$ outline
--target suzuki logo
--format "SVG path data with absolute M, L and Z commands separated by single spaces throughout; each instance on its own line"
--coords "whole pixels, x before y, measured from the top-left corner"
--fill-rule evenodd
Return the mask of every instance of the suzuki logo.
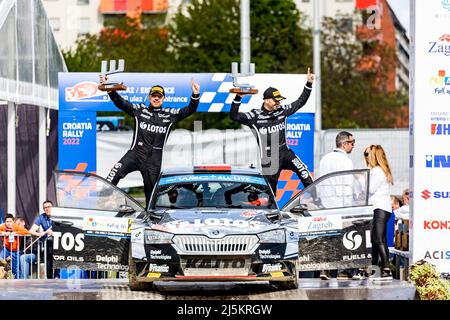
M 355 250 L 359 248 L 361 246 L 362 242 L 362 236 L 358 234 L 357 233 L 356 231 L 352 231 L 348 233 L 346 233 L 344 234 L 343 241 L 344 246 L 349 250 Z
M 428 200 L 431 196 L 430 197 L 431 192 L 425 189 L 421 194 L 423 199 Z

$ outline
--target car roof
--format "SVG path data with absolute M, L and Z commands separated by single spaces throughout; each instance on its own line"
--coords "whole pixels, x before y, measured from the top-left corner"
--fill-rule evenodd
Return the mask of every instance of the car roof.
M 254 175 L 261 175 L 261 171 L 254 167 L 239 167 L 224 165 L 201 165 L 201 167 L 221 167 L 225 166 L 231 168 L 231 170 L 222 169 L 218 168 L 210 171 L 205 168 L 204 170 L 200 170 L 196 169 L 195 173 L 224 173 Z M 190 175 L 194 174 L 194 167 L 178 167 L 176 168 L 169 168 L 165 169 L 161 172 L 161 176 L 176 175 L 183 175 L 190 174 Z

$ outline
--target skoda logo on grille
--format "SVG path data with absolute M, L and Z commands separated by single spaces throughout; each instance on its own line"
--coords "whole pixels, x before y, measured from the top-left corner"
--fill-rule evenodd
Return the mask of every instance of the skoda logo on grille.
M 210 233 L 215 236 L 219 235 L 220 231 L 219 230 L 215 230 Z

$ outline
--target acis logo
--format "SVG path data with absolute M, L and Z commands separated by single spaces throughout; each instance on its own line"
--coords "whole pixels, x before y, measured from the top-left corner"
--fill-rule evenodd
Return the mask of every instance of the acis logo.
M 450 251 L 426 251 L 424 258 L 425 259 L 443 260 L 450 260 Z
M 429 42 L 429 46 L 428 53 L 435 54 L 441 54 L 446 56 L 450 56 L 450 34 L 444 34 L 438 38 L 438 41 L 433 41 Z
M 434 135 L 450 135 L 450 124 L 432 123 L 431 126 L 431 134 Z
M 422 194 L 422 198 L 426 200 L 430 198 L 431 196 L 430 197 L 431 192 L 427 190 L 423 190 L 425 191 L 422 191 L 421 196 Z
M 428 220 L 426 221 L 424 221 L 424 230 L 450 230 L 450 221 L 429 220 Z
M 426 155 L 426 168 L 450 168 L 450 156 L 448 155 Z

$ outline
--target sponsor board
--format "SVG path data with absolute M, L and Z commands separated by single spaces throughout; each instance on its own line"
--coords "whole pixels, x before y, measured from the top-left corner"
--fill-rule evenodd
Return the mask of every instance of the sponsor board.
M 305 236 L 326 235 L 332 235 L 340 233 L 342 229 L 342 219 L 341 215 L 326 215 L 322 216 L 308 217 L 303 217 L 298 220 L 299 237 Z
M 370 232 L 372 218 L 367 218 L 365 223 L 360 223 L 343 228 L 339 233 L 327 236 L 301 237 L 299 241 L 299 256 L 297 268 L 300 271 L 309 271 L 333 269 L 341 269 L 367 267 L 371 264 L 371 243 Z M 347 222 L 348 218 L 343 221 Z
M 441 249 L 442 243 L 450 243 L 450 236 L 447 227 L 448 222 L 437 217 L 447 213 L 447 200 L 449 195 L 445 187 L 450 179 L 450 153 L 448 153 L 448 144 L 444 141 L 450 134 L 450 111 L 449 107 L 450 83 L 448 64 L 450 57 L 450 34 L 448 30 L 450 19 L 447 0 L 429 1 L 422 1 L 416 0 L 411 2 L 412 32 L 411 37 L 414 41 L 410 55 L 410 89 L 410 125 L 413 135 L 410 141 L 409 154 L 412 161 L 410 167 L 410 188 L 415 196 L 410 206 L 411 230 L 409 244 L 412 264 L 424 258 L 426 252 L 434 252 Z M 429 262 L 433 264 L 439 272 L 450 272 L 450 262 L 445 259 L 435 259 L 432 254 L 428 254 Z
M 89 270 L 108 271 L 128 271 L 128 253 L 130 244 L 130 240 L 126 238 L 122 238 L 103 236 L 87 236 L 83 230 L 62 224 L 60 225 L 55 225 L 53 234 L 54 240 L 54 252 L 53 256 L 55 268 L 67 268 L 75 266 L 81 269 Z
M 92 234 L 115 235 L 130 236 L 131 230 L 131 225 L 132 219 L 124 218 L 107 217 L 95 216 L 85 216 L 83 219 L 83 231 L 85 231 L 87 235 Z

